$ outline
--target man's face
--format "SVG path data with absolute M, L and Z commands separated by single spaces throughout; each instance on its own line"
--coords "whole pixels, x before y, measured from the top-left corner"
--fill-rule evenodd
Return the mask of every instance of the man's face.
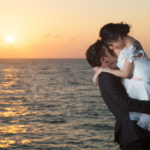
M 110 49 L 110 53 L 108 50 L 104 45 L 105 50 L 105 54 L 108 56 L 104 58 L 106 58 L 107 59 L 108 63 L 112 64 L 110 63 L 116 63 L 117 61 L 117 56 L 113 49 Z

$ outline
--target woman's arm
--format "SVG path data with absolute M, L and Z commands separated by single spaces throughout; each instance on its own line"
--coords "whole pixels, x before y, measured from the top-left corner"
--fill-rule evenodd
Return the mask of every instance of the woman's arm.
M 130 62 L 126 60 L 124 64 L 124 66 L 123 70 L 117 70 L 107 69 L 100 67 L 95 74 L 93 78 L 93 81 L 96 86 L 97 84 L 97 78 L 99 74 L 100 76 L 100 73 L 105 72 L 110 73 L 118 77 L 125 78 L 129 78 L 131 74 L 131 71 L 133 66 L 133 62 L 130 63 Z
M 123 70 L 119 70 L 105 69 L 106 68 L 102 69 L 103 70 L 99 73 L 103 72 L 107 72 L 112 74 L 118 77 L 125 78 L 129 78 L 131 74 L 131 71 L 133 66 L 133 62 L 130 63 L 130 62 L 126 60 L 124 66 Z

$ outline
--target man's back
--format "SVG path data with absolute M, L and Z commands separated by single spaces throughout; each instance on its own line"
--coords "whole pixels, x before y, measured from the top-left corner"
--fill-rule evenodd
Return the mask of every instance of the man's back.
M 119 78 L 111 74 L 107 73 L 101 73 L 101 75 L 99 77 L 99 86 L 101 93 L 102 96 L 106 104 L 112 113 L 113 113 L 117 120 L 115 127 L 115 141 L 119 142 L 118 141 L 118 138 L 121 132 L 121 135 L 122 133 L 124 143 L 132 142 L 135 141 L 149 137 L 149 132 L 146 130 L 138 126 L 136 121 L 130 121 L 129 116 L 129 111 L 127 108 L 129 104 L 128 103 L 126 100 L 128 97 L 125 89 L 121 83 Z

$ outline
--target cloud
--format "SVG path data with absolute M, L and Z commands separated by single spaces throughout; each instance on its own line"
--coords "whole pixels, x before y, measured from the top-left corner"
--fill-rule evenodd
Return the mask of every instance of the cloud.
M 44 35 L 44 38 L 48 38 L 52 35 L 51 34 L 48 34 Z
M 1 42 L 4 40 L 1 38 L 0 41 Z
M 9 48 L 14 48 L 13 44 L 9 44 Z
M 55 38 L 59 38 L 61 36 L 55 36 Z
M 75 41 L 75 38 L 72 38 L 68 41 Z

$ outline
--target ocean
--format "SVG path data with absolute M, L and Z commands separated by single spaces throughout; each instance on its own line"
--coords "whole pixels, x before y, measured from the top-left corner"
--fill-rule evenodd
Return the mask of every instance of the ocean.
M 94 74 L 93 70 L 89 65 L 85 59 L 0 59 L 0 148 L 10 150 L 52 150 L 119 150 L 118 144 L 114 143 L 114 131 L 115 119 L 114 117 L 105 104 L 100 94 L 99 87 L 93 84 L 92 79 Z

